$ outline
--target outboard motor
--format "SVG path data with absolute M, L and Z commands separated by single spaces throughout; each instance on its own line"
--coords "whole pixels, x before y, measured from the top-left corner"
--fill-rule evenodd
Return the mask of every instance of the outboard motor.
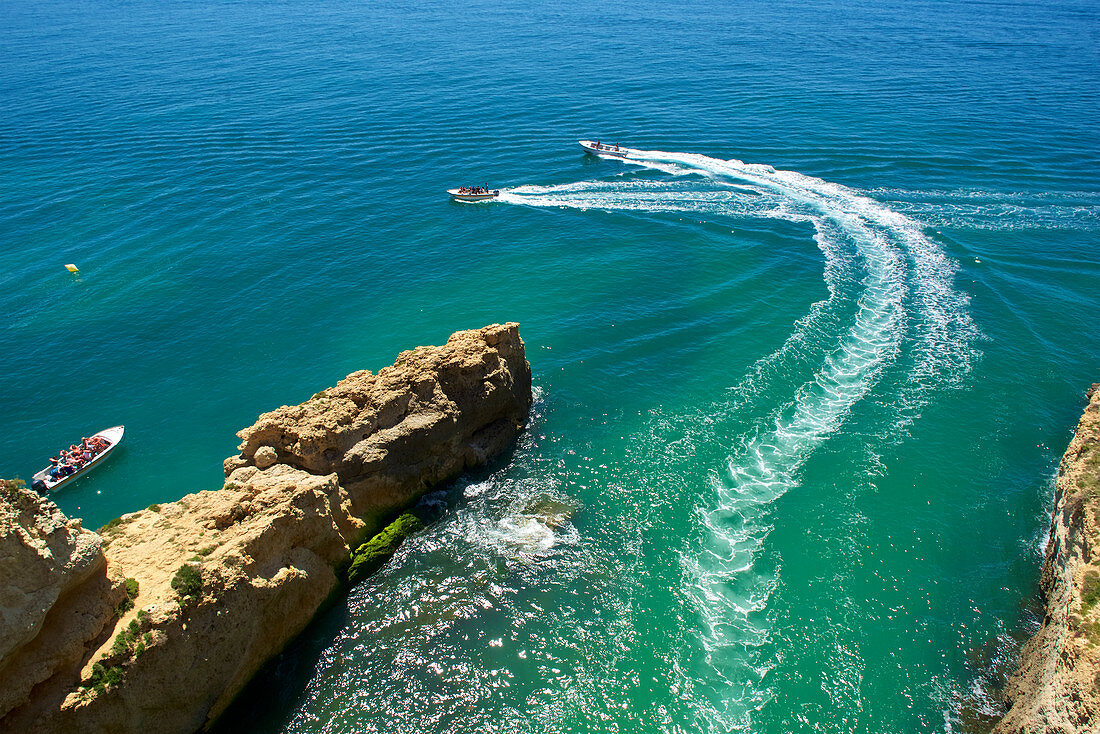
M 32 483 L 32 489 L 40 493 L 44 493 L 48 491 L 48 489 L 44 481 L 40 479 L 35 479 Z

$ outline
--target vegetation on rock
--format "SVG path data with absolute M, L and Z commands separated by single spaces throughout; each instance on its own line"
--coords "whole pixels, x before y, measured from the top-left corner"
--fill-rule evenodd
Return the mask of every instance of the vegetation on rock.
M 92 689 L 97 693 L 103 693 L 108 687 L 117 685 L 122 681 L 123 675 L 123 670 L 117 666 L 106 667 L 100 663 L 95 663 L 92 668 L 92 674 L 89 680 L 83 683 L 83 687 Z
M 350 556 L 350 565 L 347 571 L 348 581 L 354 583 L 380 568 L 396 551 L 405 538 L 423 527 L 422 520 L 410 512 L 401 515 L 379 533 L 353 551 Z
M 117 517 L 107 522 L 106 524 L 99 528 L 97 532 L 101 535 L 110 532 L 127 523 L 134 519 L 131 517 Z
M 148 614 L 142 610 L 130 623 L 116 635 L 111 648 L 111 657 L 126 658 L 139 655 L 144 651 L 146 645 L 151 638 L 150 632 L 142 636 L 142 629 L 148 618 Z
M 184 563 L 177 571 L 170 583 L 171 588 L 176 591 L 184 605 L 198 600 L 202 589 L 202 580 L 201 571 L 189 563 Z
M 1095 606 L 1100 599 L 1100 573 L 1094 569 L 1089 569 L 1084 576 L 1081 591 L 1082 612 L 1086 612 Z
M 126 596 L 115 608 L 116 615 L 120 617 L 134 607 L 134 600 L 137 596 L 139 592 L 139 585 L 136 579 L 132 578 L 125 579 Z

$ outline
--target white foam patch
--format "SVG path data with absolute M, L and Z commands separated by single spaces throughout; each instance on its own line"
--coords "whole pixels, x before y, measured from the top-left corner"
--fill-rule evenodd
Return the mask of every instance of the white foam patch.
M 677 668 L 682 692 L 691 692 L 700 717 L 712 731 L 750 730 L 753 714 L 772 697 L 764 678 L 774 664 L 760 650 L 769 641 L 768 600 L 779 582 L 776 573 L 757 568 L 769 530 L 768 511 L 776 500 L 798 485 L 800 468 L 818 445 L 836 431 L 904 349 L 912 365 L 907 380 L 892 397 L 900 427 L 913 419 L 937 387 L 958 383 L 970 370 L 975 329 L 967 313 L 967 299 L 953 288 L 954 266 L 916 222 L 846 187 L 792 171 L 693 154 L 629 150 L 629 162 L 677 176 L 700 173 L 716 185 L 685 189 L 681 183 L 655 180 L 583 181 L 556 187 L 523 186 L 504 193 L 502 201 L 533 206 L 774 218 L 813 223 L 816 242 L 824 255 L 828 299 L 814 305 L 779 351 L 760 360 L 736 390 L 749 394 L 764 388 L 773 365 L 812 337 L 831 339 L 835 345 L 791 398 L 737 443 L 722 474 L 712 482 L 710 500 L 696 510 L 705 535 L 696 552 L 682 558 L 684 592 L 698 611 L 701 657 L 686 651 Z M 854 315 L 840 321 L 838 302 L 855 300 Z
M 874 189 L 870 193 L 876 197 L 890 201 L 892 208 L 915 218 L 933 228 L 1004 231 L 1037 230 L 1088 233 L 1100 232 L 1100 193 L 1084 191 L 1005 192 L 968 189 L 915 191 L 900 189 Z

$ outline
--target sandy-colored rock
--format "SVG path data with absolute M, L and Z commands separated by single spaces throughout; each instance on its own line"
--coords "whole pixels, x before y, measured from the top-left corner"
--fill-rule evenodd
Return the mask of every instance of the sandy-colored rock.
M 85 615 L 110 621 L 89 646 L 81 636 L 63 632 L 58 638 L 77 651 L 66 667 L 47 671 L 29 698 L 23 694 L 5 716 L 0 708 L 0 730 L 48 734 L 127 732 L 188 734 L 215 719 L 260 667 L 305 627 L 325 600 L 337 590 L 351 551 L 389 511 L 409 504 L 430 487 L 492 457 L 511 442 L 524 425 L 530 403 L 530 370 L 515 323 L 455 334 L 444 347 L 424 347 L 401 354 L 396 365 L 374 374 L 357 372 L 302 405 L 279 408 L 240 433 L 242 455 L 225 460 L 225 486 L 124 516 L 99 539 L 58 514 L 53 523 L 66 539 L 56 547 L 95 549 L 96 571 L 114 592 L 67 602 L 64 591 L 31 603 L 14 591 L 0 599 L 19 623 L 20 634 L 5 632 L 9 647 L 33 635 L 32 609 L 41 609 L 42 638 L 52 618 L 70 619 L 72 610 L 89 608 Z M 0 561 L 21 568 L 48 542 L 24 536 L 0 548 Z M 135 608 L 118 618 L 113 611 L 125 576 L 139 582 Z M 0 692 L 5 691 L 30 663 L 22 658 L 0 672 Z M 60 578 L 75 561 L 51 560 L 39 573 L 46 580 Z M 112 685 L 93 686 L 108 675 L 119 679 Z
M 84 668 L 84 678 L 90 677 L 92 661 L 124 670 L 123 683 L 99 695 L 73 694 L 71 685 L 38 692 L 37 700 L 2 722 L 17 731 L 158 732 L 193 732 L 222 710 L 262 664 L 302 629 L 338 584 L 336 569 L 349 553 L 347 537 L 355 537 L 364 524 L 347 513 L 349 504 L 334 475 L 320 477 L 278 464 L 236 486 L 188 495 L 179 501 L 137 513 L 104 534 L 108 557 L 140 583 L 135 609 L 121 619 L 116 629 L 123 630 L 141 609 L 149 614 L 139 633 L 151 632 L 151 640 L 140 655 L 112 653 L 113 635 L 106 638 Z M 192 601 L 183 600 L 171 584 L 178 569 L 191 564 L 201 575 L 201 591 Z
M 1100 385 L 1094 384 L 1088 393 L 1089 401 L 1059 468 L 1051 530 L 1039 586 L 1047 609 L 1039 632 L 1022 649 L 1018 670 L 1011 678 L 1004 694 L 1010 709 L 993 730 L 995 734 L 1064 734 L 1100 731 L 1100 605 L 1095 602 L 1100 593 L 1100 463 Z
M 81 528 L 79 520 L 69 520 L 53 502 L 16 483 L 5 481 L 0 489 L 0 682 L 0 717 L 13 708 L 26 702 L 33 687 L 66 670 L 73 677 L 89 643 L 100 633 L 113 614 L 111 608 L 121 600 L 121 579 L 109 579 L 99 536 Z
M 531 374 L 515 322 L 453 334 L 444 347 L 422 347 L 399 354 L 396 363 L 373 374 L 367 371 L 356 372 L 302 404 L 283 407 L 260 416 L 256 424 L 239 432 L 241 454 L 226 461 L 226 476 L 244 466 L 263 467 L 267 448 L 273 448 L 282 463 L 316 474 L 336 473 L 361 515 L 391 511 L 423 492 L 423 484 L 434 484 L 452 478 L 466 468 L 483 464 L 508 445 L 523 427 L 530 407 Z
M 277 463 L 278 457 L 274 448 L 270 446 L 261 446 L 255 453 L 253 457 L 254 463 L 257 468 L 261 470 L 266 469 Z

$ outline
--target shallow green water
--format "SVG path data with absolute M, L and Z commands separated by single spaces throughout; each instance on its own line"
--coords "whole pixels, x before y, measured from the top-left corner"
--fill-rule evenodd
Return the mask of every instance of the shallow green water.
M 996 709 L 989 695 L 1027 630 L 1056 464 L 1099 366 L 1094 321 L 1100 284 L 1097 11 L 1090 3 L 783 3 L 605 6 L 244 3 L 109 4 L 9 2 L 1 11 L 7 30 L 0 47 L 0 309 L 2 417 L 11 437 L 0 449 L 2 474 L 29 477 L 57 447 L 99 428 L 125 422 L 128 438 L 109 463 L 54 498 L 93 527 L 121 513 L 221 484 L 220 463 L 258 413 L 308 396 L 353 370 L 389 365 L 399 351 L 493 321 L 519 320 L 539 393 L 530 428 L 512 457 L 448 490 L 446 514 L 328 614 L 261 679 L 232 715 L 253 731 L 632 731 L 875 732 L 960 731 Z M 499 203 L 469 206 L 445 201 L 443 188 L 485 181 L 507 190 Z M 584 156 L 574 141 L 595 136 L 639 150 L 631 163 Z M 577 507 L 569 524 L 550 528 L 531 507 L 549 500 Z

